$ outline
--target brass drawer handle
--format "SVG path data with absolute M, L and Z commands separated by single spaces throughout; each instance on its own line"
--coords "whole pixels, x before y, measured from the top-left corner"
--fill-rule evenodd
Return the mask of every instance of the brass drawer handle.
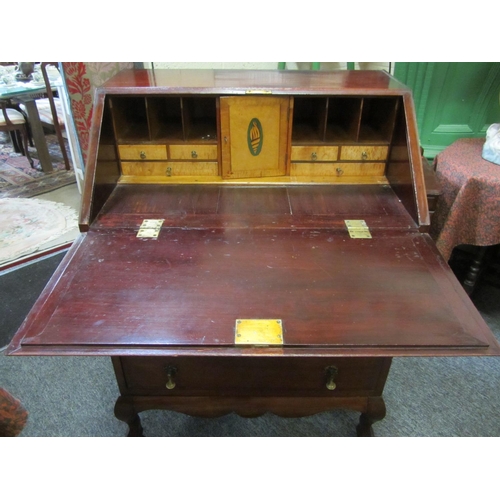
M 175 388 L 176 386 L 175 378 L 177 373 L 177 368 L 169 365 L 165 368 L 167 375 L 167 377 L 166 388 L 170 390 Z
M 366 151 L 363 151 L 361 155 L 363 160 L 366 160 L 368 157 L 368 155 Z
M 172 167 L 167 167 L 166 170 L 166 176 L 170 177 L 171 175 L 172 177 Z
M 338 368 L 332 365 L 326 368 L 326 387 L 327 389 L 332 391 L 336 389 L 337 385 L 336 386 L 335 380 L 338 374 Z
M 311 159 L 313 160 L 317 160 L 317 153 L 315 152 L 314 151 L 311 155 Z
M 140 151 L 140 157 L 142 160 L 146 159 L 146 155 L 145 151 Z
M 192 151 L 191 152 L 191 157 L 193 158 L 197 158 L 198 156 L 196 151 L 194 150 Z
M 344 172 L 343 169 L 342 170 L 339 166 L 337 169 L 336 167 L 336 171 L 338 176 L 342 176 Z

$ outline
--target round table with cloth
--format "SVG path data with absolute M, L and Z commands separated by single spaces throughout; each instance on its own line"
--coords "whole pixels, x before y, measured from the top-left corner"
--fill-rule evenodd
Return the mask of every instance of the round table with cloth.
M 20 402 L 7 391 L 0 387 L 0 437 L 14 437 L 20 434 L 27 422 L 28 414 L 26 410 Z
M 485 139 L 465 138 L 458 140 L 435 157 L 436 174 L 441 191 L 437 207 L 432 220 L 431 233 L 442 256 L 448 261 L 455 246 L 465 244 L 479 246 L 487 246 L 500 244 L 500 166 L 481 158 Z

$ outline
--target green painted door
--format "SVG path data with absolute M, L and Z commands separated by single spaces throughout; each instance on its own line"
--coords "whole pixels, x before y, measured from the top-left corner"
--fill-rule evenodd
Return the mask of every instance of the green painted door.
M 394 73 L 396 78 L 406 84 L 412 89 L 415 103 L 420 139 L 426 157 L 431 158 L 458 139 L 465 137 L 484 137 L 490 123 L 500 123 L 500 63 L 484 62 L 460 63 L 396 63 Z

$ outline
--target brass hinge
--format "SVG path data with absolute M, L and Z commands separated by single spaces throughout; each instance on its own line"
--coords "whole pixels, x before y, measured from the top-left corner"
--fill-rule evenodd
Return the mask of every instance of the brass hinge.
M 165 219 L 145 219 L 142 223 L 136 236 L 139 238 L 158 238 L 161 227 Z
M 363 238 L 368 239 L 372 238 L 371 234 L 367 225 L 364 220 L 345 220 L 345 223 L 351 238 Z

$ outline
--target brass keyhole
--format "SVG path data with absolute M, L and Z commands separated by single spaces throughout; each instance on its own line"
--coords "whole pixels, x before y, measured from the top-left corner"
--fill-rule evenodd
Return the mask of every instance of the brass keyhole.
M 336 167 L 336 171 L 338 176 L 342 176 L 344 172 L 339 166 L 337 169 Z
M 317 160 L 317 153 L 315 152 L 314 151 L 311 155 L 311 159 L 313 160 Z
M 368 158 L 368 155 L 366 151 L 363 151 L 361 157 L 362 155 L 362 159 L 365 160 Z
M 141 151 L 140 154 L 140 158 L 144 160 L 145 158 L 146 160 L 146 153 L 143 151 Z
M 177 373 L 177 368 L 169 365 L 165 368 L 167 375 L 167 377 L 166 388 L 170 390 L 175 388 L 176 384 L 175 378 Z
M 171 175 L 172 177 L 172 167 L 167 167 L 166 171 L 166 175 L 170 177 Z
M 193 150 L 191 153 L 192 158 L 196 158 L 198 157 L 197 152 Z
M 326 368 L 326 387 L 327 389 L 332 391 L 336 389 L 337 385 L 336 386 L 335 380 L 338 374 L 338 368 L 332 365 Z

